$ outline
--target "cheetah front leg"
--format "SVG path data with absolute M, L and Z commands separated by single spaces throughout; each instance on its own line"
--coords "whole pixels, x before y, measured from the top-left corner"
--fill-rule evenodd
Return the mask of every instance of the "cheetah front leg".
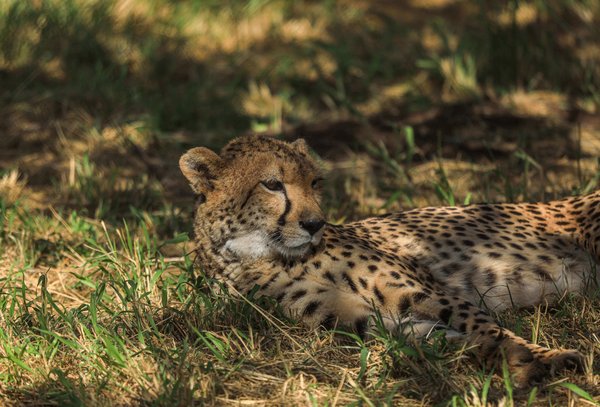
M 417 317 L 428 317 L 434 320 L 438 319 L 448 326 L 465 334 L 469 343 L 476 346 L 475 351 L 476 357 L 488 367 L 500 368 L 504 359 L 516 385 L 520 387 L 538 383 L 545 377 L 553 374 L 557 371 L 565 369 L 581 369 L 583 362 L 582 354 L 574 350 L 550 349 L 534 344 L 515 334 L 509 330 L 501 327 L 484 311 L 466 300 L 456 297 L 447 296 L 441 293 L 434 293 L 423 298 L 417 303 L 413 304 L 413 311 Z

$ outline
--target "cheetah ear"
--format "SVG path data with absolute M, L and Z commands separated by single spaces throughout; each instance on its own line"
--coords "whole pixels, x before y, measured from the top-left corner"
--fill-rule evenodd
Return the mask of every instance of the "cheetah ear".
M 218 174 L 222 167 L 224 161 L 216 153 L 209 149 L 204 147 L 197 147 L 189 150 L 180 158 L 179 163 L 180 169 L 189 182 L 193 191 L 198 194 L 205 194 L 214 189 L 213 181 L 217 178 Z
M 309 147 L 305 140 L 301 138 L 297 139 L 291 143 L 291 146 L 296 150 L 302 154 L 308 155 L 309 153 Z

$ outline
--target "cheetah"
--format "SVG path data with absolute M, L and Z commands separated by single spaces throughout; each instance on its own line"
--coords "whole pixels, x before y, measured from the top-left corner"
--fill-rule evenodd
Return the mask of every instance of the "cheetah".
M 388 329 L 399 334 L 425 336 L 433 327 L 441 326 L 462 338 L 474 349 L 474 357 L 486 366 L 497 369 L 504 360 L 517 386 L 530 386 L 563 369 L 581 369 L 583 358 L 576 350 L 549 349 L 530 342 L 498 324 L 490 314 L 512 307 L 527 307 L 551 302 L 570 292 L 584 293 L 600 278 L 600 192 L 543 203 L 476 204 L 458 207 L 428 207 L 372 217 L 356 222 L 340 225 L 326 223 L 320 204 L 321 173 L 303 138 L 290 143 L 263 136 L 246 136 L 232 140 L 218 154 L 205 147 L 192 148 L 179 159 L 180 168 L 197 197 L 194 226 L 197 261 L 209 276 L 221 281 L 235 292 L 244 294 L 255 288 L 257 294 L 274 298 L 289 315 L 312 327 L 345 326 L 365 336 L 371 328 L 376 314 Z

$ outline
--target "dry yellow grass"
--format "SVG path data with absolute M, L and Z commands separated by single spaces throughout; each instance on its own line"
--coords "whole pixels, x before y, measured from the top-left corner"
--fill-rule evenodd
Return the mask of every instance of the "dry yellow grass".
M 256 131 L 308 139 L 329 173 L 326 189 L 326 210 L 332 222 L 418 206 L 483 201 L 518 201 L 556 198 L 600 187 L 600 142 L 597 23 L 600 9 L 595 3 L 549 2 L 543 9 L 531 2 L 511 2 L 481 11 L 481 3 L 444 0 L 398 3 L 353 1 L 297 3 L 281 1 L 181 2 L 136 0 L 0 2 L 0 370 L 0 405 L 443 405 L 524 405 L 531 393 L 510 394 L 500 376 L 494 376 L 486 399 L 486 373 L 469 359 L 460 344 L 448 344 L 442 337 L 418 344 L 380 334 L 366 344 L 349 335 L 309 331 L 283 317 L 275 304 L 266 300 L 242 300 L 222 292 L 191 266 L 190 242 L 192 199 L 176 165 L 180 153 L 194 144 L 218 147 L 237 134 Z M 592 405 L 576 392 L 581 389 L 600 403 L 600 302 L 597 293 L 589 298 L 567 298 L 552 310 L 544 307 L 500 315 L 506 325 L 545 345 L 579 348 L 590 360 L 584 374 L 565 378 L 539 389 L 533 405 Z M 507 54 L 506 44 L 513 44 L 517 53 Z

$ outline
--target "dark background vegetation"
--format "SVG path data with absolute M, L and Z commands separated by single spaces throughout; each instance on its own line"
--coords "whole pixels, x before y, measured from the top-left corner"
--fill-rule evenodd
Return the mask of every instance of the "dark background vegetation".
M 5 403 L 136 404 L 224 404 L 236 399 L 270 404 L 406 402 L 475 404 L 481 402 L 486 375 L 462 362 L 462 350 L 437 344 L 409 345 L 383 337 L 366 347 L 358 342 L 343 347 L 329 335 L 303 332 L 297 325 L 277 321 L 246 303 L 211 291 L 182 255 L 191 225 L 192 198 L 176 164 L 186 148 L 203 144 L 218 149 L 235 136 L 260 132 L 287 139 L 305 137 L 328 171 L 325 208 L 331 221 L 340 222 L 371 214 L 428 205 L 549 199 L 595 190 L 600 179 L 600 2 L 594 0 L 510 1 L 441 0 L 369 1 L 200 0 L 192 1 L 142 0 L 4 0 L 0 4 L 0 399 Z M 548 344 L 583 348 L 598 359 L 598 312 L 578 313 L 582 308 L 598 309 L 598 302 L 571 299 L 557 311 L 539 310 L 501 316 L 513 327 Z M 557 384 L 533 396 L 541 403 L 562 402 L 575 395 Z M 574 380 L 598 401 L 598 365 L 590 365 L 586 374 Z M 508 387 L 496 378 L 492 382 L 497 400 L 509 396 Z M 73 353 L 83 355 L 87 368 L 79 369 Z M 270 303 L 264 308 L 280 316 Z

